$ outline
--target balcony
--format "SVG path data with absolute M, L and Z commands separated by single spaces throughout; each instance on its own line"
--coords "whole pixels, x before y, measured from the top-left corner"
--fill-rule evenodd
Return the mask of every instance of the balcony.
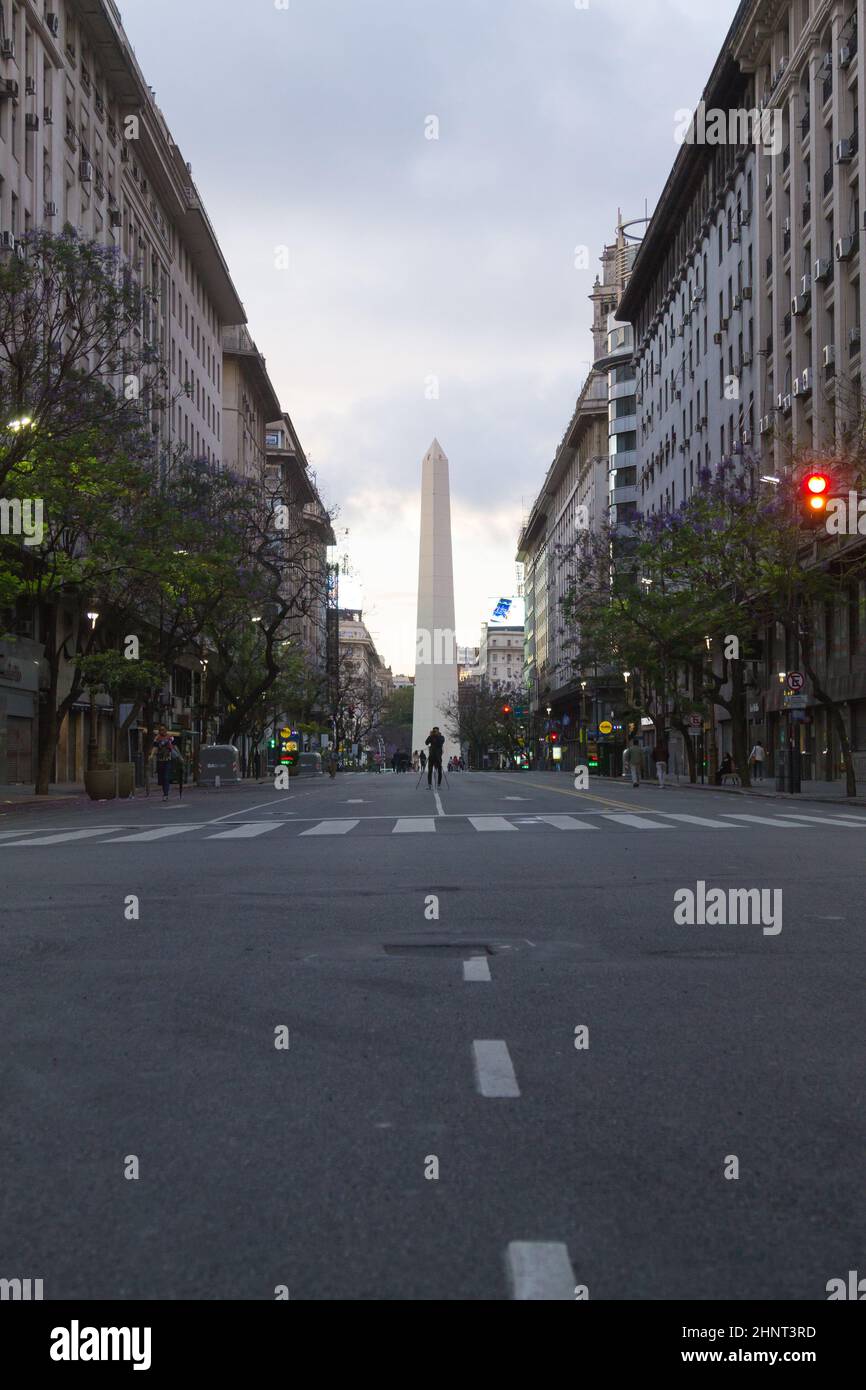
M 782 150 L 782 163 L 783 171 L 787 171 L 790 166 L 790 143 Z
M 832 192 L 833 184 L 833 171 L 832 166 L 826 170 L 823 179 L 823 192 L 825 198 Z
M 766 264 L 766 275 L 768 279 L 772 276 L 773 268 L 773 259 L 772 254 L 767 257 Z
M 833 85 L 832 70 L 824 78 L 822 85 L 822 103 L 826 106 L 832 97 L 833 91 Z
M 784 335 L 786 338 L 790 336 L 792 325 L 792 317 L 790 312 L 785 314 L 783 322 L 784 331 Z
M 800 122 L 801 139 L 803 139 L 809 134 L 811 127 L 811 117 L 810 108 L 807 108 Z

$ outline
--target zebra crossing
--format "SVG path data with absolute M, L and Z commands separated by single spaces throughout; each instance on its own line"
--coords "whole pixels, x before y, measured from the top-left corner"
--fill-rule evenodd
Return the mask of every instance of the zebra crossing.
M 491 814 L 343 817 L 299 819 L 221 821 L 164 826 L 109 825 L 76 830 L 36 829 L 0 831 L 0 850 L 64 845 L 165 844 L 174 840 L 250 841 L 276 832 L 302 839 L 379 835 L 418 835 L 489 834 L 538 832 L 548 834 L 609 831 L 632 832 L 670 831 L 687 827 L 706 830 L 750 830 L 754 825 L 784 831 L 827 827 L 838 832 L 839 828 L 866 830 L 866 815 L 846 814 L 821 815 L 794 813 L 770 814 L 723 813 L 715 817 L 652 810 L 645 812 L 594 811 L 577 813 L 533 813 L 528 811 Z

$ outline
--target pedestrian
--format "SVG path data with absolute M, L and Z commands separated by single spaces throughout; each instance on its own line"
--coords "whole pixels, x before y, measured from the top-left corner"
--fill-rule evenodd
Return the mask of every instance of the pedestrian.
M 261 757 L 260 753 L 257 749 L 253 757 L 254 772 L 254 777 L 257 781 L 260 777 L 261 761 Z
M 420 769 L 423 774 L 427 764 L 427 756 L 426 752 L 422 749 L 419 754 L 420 765 Z
M 732 757 L 729 752 L 724 757 L 719 765 L 718 771 L 716 777 L 716 785 L 722 786 L 724 777 L 734 775 L 735 769 Z
M 163 792 L 163 800 L 167 801 L 169 797 L 169 792 L 172 779 L 173 762 L 181 756 L 175 746 L 173 737 L 169 734 L 165 724 L 159 726 L 153 748 L 156 762 L 158 780 Z
M 430 750 L 427 768 L 428 778 L 428 788 L 432 789 L 432 779 L 435 768 L 438 778 L 436 787 L 441 787 L 442 777 L 442 759 L 445 741 L 444 737 L 441 733 L 438 726 L 434 726 L 430 733 L 425 741 L 425 746 L 429 746 Z
M 763 781 L 763 769 L 765 758 L 765 751 L 760 741 L 757 741 L 750 753 L 750 762 L 754 767 L 756 780 Z
M 458 760 L 458 770 L 462 773 L 465 769 L 465 764 L 463 756 L 461 755 Z
M 637 739 L 633 739 L 630 746 L 626 748 L 623 758 L 623 764 L 624 772 L 630 772 L 632 789 L 638 788 L 640 784 L 640 746 Z
M 660 788 L 664 790 L 665 784 L 665 776 L 667 771 L 668 753 L 668 749 L 664 739 L 660 737 L 657 741 L 653 749 L 653 759 Z

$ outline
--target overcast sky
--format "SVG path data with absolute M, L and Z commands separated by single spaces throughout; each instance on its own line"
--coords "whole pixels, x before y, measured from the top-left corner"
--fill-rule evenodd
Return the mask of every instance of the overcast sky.
M 286 0 L 222 0 L 122 0 L 121 12 L 131 43 L 205 201 L 273 381 L 318 474 L 324 501 L 339 508 L 337 527 L 357 580 L 346 592 L 362 602 L 380 651 L 396 672 L 414 669 L 420 461 L 435 434 L 450 459 L 458 641 L 475 644 L 497 596 L 513 593 L 517 534 L 569 419 L 592 352 L 588 298 L 602 244 L 612 239 L 618 206 L 631 218 L 652 210 L 675 156 L 674 112 L 696 104 L 736 9 L 738 0 L 590 0 L 583 10 L 572 0 Z M 590 247 L 590 270 L 573 268 L 577 245 Z M 438 120 L 438 140 L 427 139 L 431 116 Z M 288 268 L 276 268 L 281 247 L 288 249 Z

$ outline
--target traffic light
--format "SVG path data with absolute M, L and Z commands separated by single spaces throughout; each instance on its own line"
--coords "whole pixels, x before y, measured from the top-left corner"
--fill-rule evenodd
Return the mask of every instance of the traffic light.
M 554 744 L 559 741 L 559 736 L 558 732 L 554 731 L 549 734 L 549 739 L 550 743 Z
M 813 526 L 823 524 L 826 517 L 831 481 L 827 474 L 819 470 L 806 472 L 801 485 L 802 509 L 806 523 Z
M 509 715 L 512 711 L 512 707 L 508 704 L 503 704 L 502 711 L 503 715 Z

